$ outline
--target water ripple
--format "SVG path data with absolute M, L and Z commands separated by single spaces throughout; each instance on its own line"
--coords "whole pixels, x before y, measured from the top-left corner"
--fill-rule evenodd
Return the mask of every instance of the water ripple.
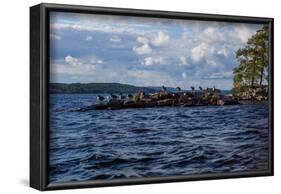
M 268 168 L 268 108 L 264 105 L 241 105 L 216 107 L 212 106 L 200 107 L 171 107 L 136 109 L 74 112 L 78 108 L 87 106 L 94 102 L 95 96 L 86 94 L 74 94 L 72 95 L 51 95 L 50 120 L 50 182 L 59 182 L 108 179 L 138 177 L 145 177 L 179 175 L 185 175 L 205 173 L 233 172 L 261 170 Z

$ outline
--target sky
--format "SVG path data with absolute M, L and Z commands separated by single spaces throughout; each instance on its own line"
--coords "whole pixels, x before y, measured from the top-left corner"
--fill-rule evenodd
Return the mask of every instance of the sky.
M 247 39 L 263 26 L 258 24 L 232 23 L 188 20 L 165 19 L 123 16 L 118 16 L 87 14 L 56 12 L 50 12 L 50 83 L 83 83 L 106 82 L 114 82 L 139 86 L 160 86 L 175 87 L 179 86 L 184 89 L 188 89 L 192 86 L 199 87 L 215 87 L 221 89 L 231 89 L 233 86 L 233 68 L 238 66 L 239 64 L 235 57 L 235 51 L 239 48 L 245 46 Z

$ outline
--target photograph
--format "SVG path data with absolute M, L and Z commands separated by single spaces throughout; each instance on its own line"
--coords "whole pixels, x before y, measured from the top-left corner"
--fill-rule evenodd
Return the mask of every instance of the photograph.
M 48 177 L 49 183 L 64 183 L 86 181 L 94 181 L 123 180 L 149 178 L 182 177 L 196 175 L 209 175 L 239 173 L 265 172 L 270 170 L 270 88 L 270 31 L 268 22 L 234 22 L 187 19 L 134 16 L 112 14 L 84 13 L 54 10 L 49 12 L 48 23 L 49 56 L 48 101 Z

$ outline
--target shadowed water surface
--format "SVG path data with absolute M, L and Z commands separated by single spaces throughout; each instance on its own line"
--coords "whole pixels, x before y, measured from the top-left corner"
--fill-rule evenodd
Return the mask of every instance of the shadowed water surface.
M 263 170 L 268 168 L 268 108 L 267 104 L 251 105 L 217 106 L 193 107 L 170 107 L 135 109 L 111 110 L 94 110 L 82 112 L 71 111 L 89 105 L 96 101 L 96 94 L 50 94 L 50 182 L 57 182 L 80 181 L 86 180 L 107 179 L 137 177 L 145 177 L 198 174 L 203 173 L 236 172 L 244 171 Z

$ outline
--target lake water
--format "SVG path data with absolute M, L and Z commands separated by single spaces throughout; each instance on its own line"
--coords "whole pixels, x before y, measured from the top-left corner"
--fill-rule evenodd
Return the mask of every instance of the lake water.
M 94 110 L 83 112 L 76 112 L 72 110 L 94 104 L 97 96 L 93 94 L 50 94 L 50 101 L 50 182 L 62 182 L 136 177 L 157 177 L 179 175 L 250 171 L 263 170 L 268 168 L 268 106 L 264 104 L 252 105 L 216 106 L 194 107 L 170 107 L 135 109 L 111 110 Z

